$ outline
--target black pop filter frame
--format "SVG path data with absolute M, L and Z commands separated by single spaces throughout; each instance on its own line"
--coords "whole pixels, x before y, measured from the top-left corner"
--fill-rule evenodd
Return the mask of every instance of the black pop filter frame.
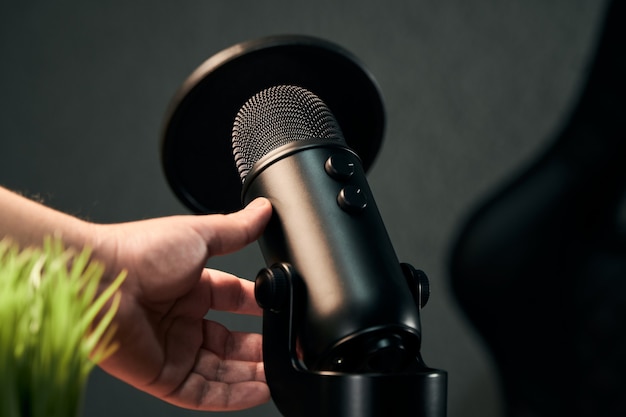
M 241 193 L 242 185 L 234 161 L 231 145 L 231 131 L 236 114 L 246 101 L 261 90 L 278 85 L 295 85 L 310 90 L 325 102 L 337 119 L 348 145 L 360 156 L 365 170 L 370 168 L 382 144 L 385 124 L 385 113 L 381 94 L 374 78 L 352 54 L 337 45 L 318 38 L 295 35 L 281 35 L 243 42 L 221 51 L 207 60 L 188 77 L 174 97 L 167 115 L 161 143 L 161 160 L 168 183 L 179 199 L 194 213 L 227 213 L 242 209 Z

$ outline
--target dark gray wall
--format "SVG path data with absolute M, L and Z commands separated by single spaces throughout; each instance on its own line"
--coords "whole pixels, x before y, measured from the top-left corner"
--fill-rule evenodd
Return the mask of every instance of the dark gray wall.
M 168 189 L 159 165 L 158 142 L 165 111 L 172 94 L 193 69 L 212 54 L 238 41 L 279 33 L 301 33 L 323 37 L 343 45 L 362 59 L 378 79 L 386 101 L 388 116 L 387 140 L 370 174 L 371 185 L 400 259 L 424 269 L 430 275 L 434 294 L 423 313 L 424 357 L 429 365 L 449 370 L 449 415 L 456 417 L 494 417 L 502 413 L 497 376 L 487 351 L 455 305 L 448 288 L 445 262 L 450 243 L 467 210 L 490 190 L 538 154 L 557 132 L 578 91 L 606 1 L 565 0 L 551 1 L 403 1 L 323 0 L 315 2 L 280 1 L 91 1 L 66 0 L 1 3 L 0 8 L 0 185 L 42 196 L 50 206 L 99 222 L 115 222 L 187 212 Z M 84 416 L 189 416 L 201 414 L 177 409 L 95 371 L 89 383 Z M 255 245 L 238 254 L 211 261 L 210 265 L 252 278 L 263 262 Z M 238 329 L 260 330 L 260 321 L 220 315 L 219 319 Z M 272 404 L 230 416 L 278 416 Z

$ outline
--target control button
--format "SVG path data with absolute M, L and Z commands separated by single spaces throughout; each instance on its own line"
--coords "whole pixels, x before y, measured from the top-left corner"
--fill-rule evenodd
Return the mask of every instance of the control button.
M 366 208 L 367 204 L 367 198 L 365 194 L 361 188 L 351 185 L 349 185 L 340 190 L 337 199 L 338 205 L 345 211 L 349 213 L 354 214 L 360 212 Z
M 255 288 L 254 292 L 257 303 L 261 308 L 276 312 L 280 312 L 286 303 L 289 296 L 289 268 L 284 266 L 287 264 L 274 265 L 270 268 L 265 268 L 258 272 L 255 282 Z
M 326 160 L 325 165 L 325 170 L 329 176 L 335 179 L 340 181 L 344 181 L 350 178 L 354 174 L 355 170 L 355 164 L 354 160 L 347 155 L 343 154 L 339 154 L 335 155 L 332 155 Z

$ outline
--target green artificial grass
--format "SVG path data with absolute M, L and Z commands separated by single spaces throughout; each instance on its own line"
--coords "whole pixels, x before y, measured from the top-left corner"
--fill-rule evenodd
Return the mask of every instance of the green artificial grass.
M 7 239 L 0 240 L 0 417 L 76 417 L 80 410 L 88 376 L 95 365 L 115 351 L 117 345 L 112 342 L 115 328 L 112 322 L 120 301 L 119 288 L 125 278 L 125 273 L 120 274 L 108 288 L 98 294 L 99 283 L 104 272 L 104 265 L 91 260 L 89 248 L 78 252 L 65 248 L 59 238 L 46 238 L 41 248 L 22 249 Z

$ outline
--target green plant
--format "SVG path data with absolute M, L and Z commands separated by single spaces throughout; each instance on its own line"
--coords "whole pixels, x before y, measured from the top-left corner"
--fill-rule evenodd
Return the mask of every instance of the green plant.
M 125 273 L 120 274 L 102 293 L 98 291 L 104 268 L 102 264 L 91 260 L 89 248 L 78 252 L 65 248 L 59 238 L 46 238 L 41 248 L 20 249 L 17 245 L 6 239 L 0 240 L 0 415 L 4 417 L 76 417 L 80 409 L 88 376 L 95 364 L 112 354 L 118 346 L 112 341 L 115 330 L 113 319 L 120 302 L 119 288 L 125 277 Z

